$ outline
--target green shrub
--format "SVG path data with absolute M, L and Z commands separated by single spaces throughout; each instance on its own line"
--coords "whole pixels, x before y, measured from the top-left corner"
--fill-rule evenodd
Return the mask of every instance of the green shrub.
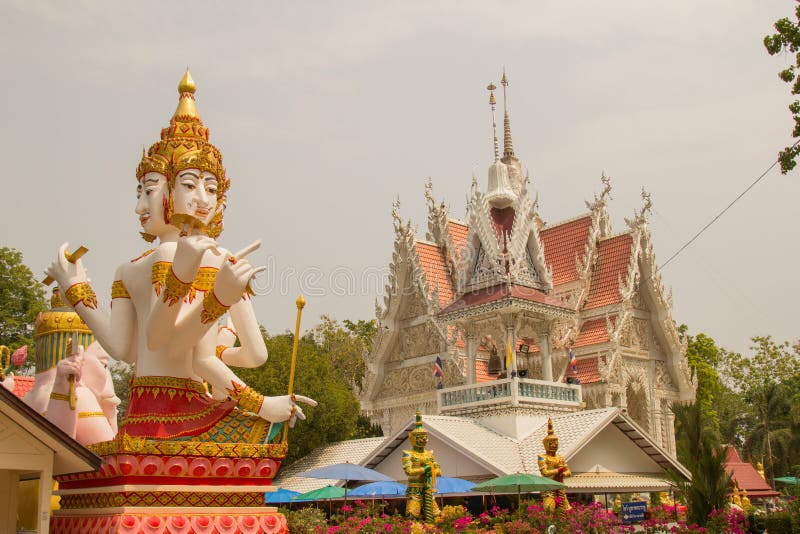
M 765 517 L 764 524 L 767 532 L 771 534 L 791 534 L 793 531 L 791 517 L 789 512 L 775 512 Z
M 297 510 L 280 509 L 286 515 L 289 531 L 293 534 L 310 534 L 325 533 L 327 530 L 327 522 L 325 512 L 315 507 L 308 507 Z

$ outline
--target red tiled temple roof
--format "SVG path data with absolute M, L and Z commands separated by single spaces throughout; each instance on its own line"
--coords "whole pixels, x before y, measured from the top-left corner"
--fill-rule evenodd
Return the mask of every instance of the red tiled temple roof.
M 584 309 L 590 309 L 621 302 L 621 297 L 619 290 L 619 278 L 623 283 L 627 283 L 627 270 L 633 245 L 631 235 L 626 233 L 598 242 L 598 258 L 592 278 L 589 292 Z
M 730 446 L 728 450 L 725 463 L 725 468 L 731 476 L 736 482 L 740 490 L 745 489 L 749 498 L 767 498 L 779 496 L 779 492 L 774 491 L 764 479 L 759 474 L 753 465 L 748 462 L 743 462 L 734 447 Z
M 14 375 L 14 387 L 13 391 L 14 395 L 20 398 L 24 397 L 32 388 L 34 384 L 34 377 L 24 376 L 18 376 Z
M 458 255 L 465 248 L 469 229 L 468 225 L 452 220 L 448 220 L 448 234 L 455 249 L 454 254 Z
M 431 243 L 423 242 L 417 242 L 416 247 L 420 265 L 425 273 L 431 292 L 438 284 L 439 298 L 439 304 L 443 307 L 450 303 L 453 298 L 453 288 L 451 282 L 441 249 L 437 246 Z
M 601 360 L 605 363 L 606 359 L 605 356 L 590 356 L 577 359 L 576 371 L 573 371 L 571 365 L 570 365 L 564 379 L 565 382 L 567 377 L 577 377 L 580 381 L 581 384 L 588 384 L 595 383 L 600 381 L 599 364 Z
M 553 275 L 553 285 L 556 286 L 578 280 L 576 261 L 577 257 L 583 257 L 592 222 L 590 214 L 580 218 L 549 227 L 543 228 L 540 232 L 540 237 L 544 250 L 545 262 L 552 271 Z
M 547 295 L 541 291 L 523 286 L 500 284 L 494 286 L 466 293 L 457 300 L 445 308 L 441 313 L 448 313 L 506 299 L 514 298 L 528 301 L 559 308 L 568 309 L 562 300 L 551 295 Z
M 582 324 L 578 336 L 572 348 L 576 348 L 605 342 L 609 341 L 605 317 L 587 321 Z M 611 316 L 609 319 L 613 327 L 616 321 L 616 316 Z
M 488 366 L 488 362 L 483 360 L 476 360 L 476 382 L 478 383 L 491 381 L 497 379 L 498 374 L 489 374 Z

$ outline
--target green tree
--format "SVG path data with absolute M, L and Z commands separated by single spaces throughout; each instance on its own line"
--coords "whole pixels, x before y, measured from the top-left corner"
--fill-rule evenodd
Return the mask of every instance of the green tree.
M 779 72 L 780 79 L 790 85 L 792 95 L 800 95 L 800 80 L 797 76 L 797 70 L 800 66 L 800 28 L 798 24 L 800 20 L 800 2 L 795 9 L 795 17 L 798 22 L 794 22 L 788 18 L 782 18 L 774 24 L 776 33 L 764 37 L 764 44 L 769 54 L 774 55 L 783 52 L 791 52 L 794 63 Z M 800 151 L 799 141 L 781 151 L 779 157 L 782 173 L 787 173 L 796 166 L 796 159 Z M 795 99 L 789 107 L 794 122 L 793 137 L 800 138 L 800 100 Z
M 744 449 L 748 456 L 764 460 L 764 464 L 770 479 L 790 471 L 796 461 L 791 453 L 796 450 L 800 440 L 800 414 L 791 399 L 800 399 L 800 350 L 796 343 L 793 347 L 787 342 L 777 343 L 769 336 L 752 337 L 751 355 L 746 356 L 733 352 L 723 352 L 721 363 L 721 376 L 744 401 Z
M 18 250 L 0 246 L 0 345 L 6 345 L 12 350 L 24 345 L 29 345 L 29 356 L 28 361 L 34 361 L 35 349 L 32 343 L 33 327 L 37 314 L 45 308 L 44 290 L 40 282 L 35 279 L 30 269 L 24 264 L 22 255 Z
M 328 443 L 359 437 L 369 437 L 370 429 L 368 421 L 361 419 L 359 403 L 352 390 L 352 370 L 345 373 L 335 367 L 344 361 L 343 351 L 352 356 L 356 354 L 361 360 L 361 352 L 354 352 L 342 336 L 342 331 L 352 342 L 352 337 L 330 318 L 323 317 L 323 324 L 299 339 L 294 391 L 313 398 L 320 404 L 316 407 L 302 406 L 307 419 L 299 422 L 288 434 L 290 449 L 284 465 L 288 465 L 318 447 Z M 284 395 L 287 390 L 293 339 L 293 335 L 288 333 L 265 338 L 270 357 L 263 366 L 255 369 L 235 369 L 236 373 L 249 385 L 265 395 Z
M 370 350 L 375 331 L 375 322 L 359 320 L 355 323 L 349 320 L 344 320 L 344 328 L 334 319 L 324 314 L 321 318 L 322 323 L 314 329 L 313 334 L 315 340 L 327 355 L 335 372 L 343 382 L 349 385 L 355 392 L 360 392 L 365 371 L 364 355 Z
M 691 481 L 683 480 L 683 477 L 674 472 L 670 472 L 670 476 L 686 500 L 689 521 L 704 526 L 708 520 L 708 515 L 713 511 L 723 509 L 727 502 L 727 496 L 730 477 L 724 466 L 727 448 L 718 443 L 709 428 L 700 404 L 696 402 L 691 404 L 674 404 L 672 410 L 675 415 L 676 443 L 678 458 L 691 474 Z

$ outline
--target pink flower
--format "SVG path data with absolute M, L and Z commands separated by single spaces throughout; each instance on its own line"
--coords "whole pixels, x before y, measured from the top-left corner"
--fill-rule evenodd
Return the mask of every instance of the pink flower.
M 14 351 L 11 357 L 11 362 L 13 366 L 19 366 L 23 364 L 27 358 L 28 354 L 28 349 L 27 345 L 23 345 L 23 346 Z
M 341 507 L 341 511 L 344 512 L 352 512 L 353 508 L 352 507 L 348 505 L 345 505 Z
M 330 526 L 327 531 L 327 534 L 333 534 L 337 532 L 340 528 L 340 526 L 334 525 L 335 526 Z
M 389 523 L 384 523 L 383 527 L 384 531 L 389 532 L 390 532 L 393 530 L 393 526 Z

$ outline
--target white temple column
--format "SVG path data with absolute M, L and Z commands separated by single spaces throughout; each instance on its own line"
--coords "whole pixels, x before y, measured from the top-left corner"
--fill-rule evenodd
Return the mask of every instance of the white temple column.
M 466 364 L 467 368 L 466 379 L 467 384 L 476 384 L 476 358 L 478 346 L 478 339 L 474 328 L 471 326 L 465 330 L 466 340 L 465 338 Z
M 549 333 L 545 333 L 536 340 L 539 344 L 540 353 L 542 356 L 542 368 L 543 380 L 548 381 L 553 381 L 553 368 L 551 348 L 550 335 Z

